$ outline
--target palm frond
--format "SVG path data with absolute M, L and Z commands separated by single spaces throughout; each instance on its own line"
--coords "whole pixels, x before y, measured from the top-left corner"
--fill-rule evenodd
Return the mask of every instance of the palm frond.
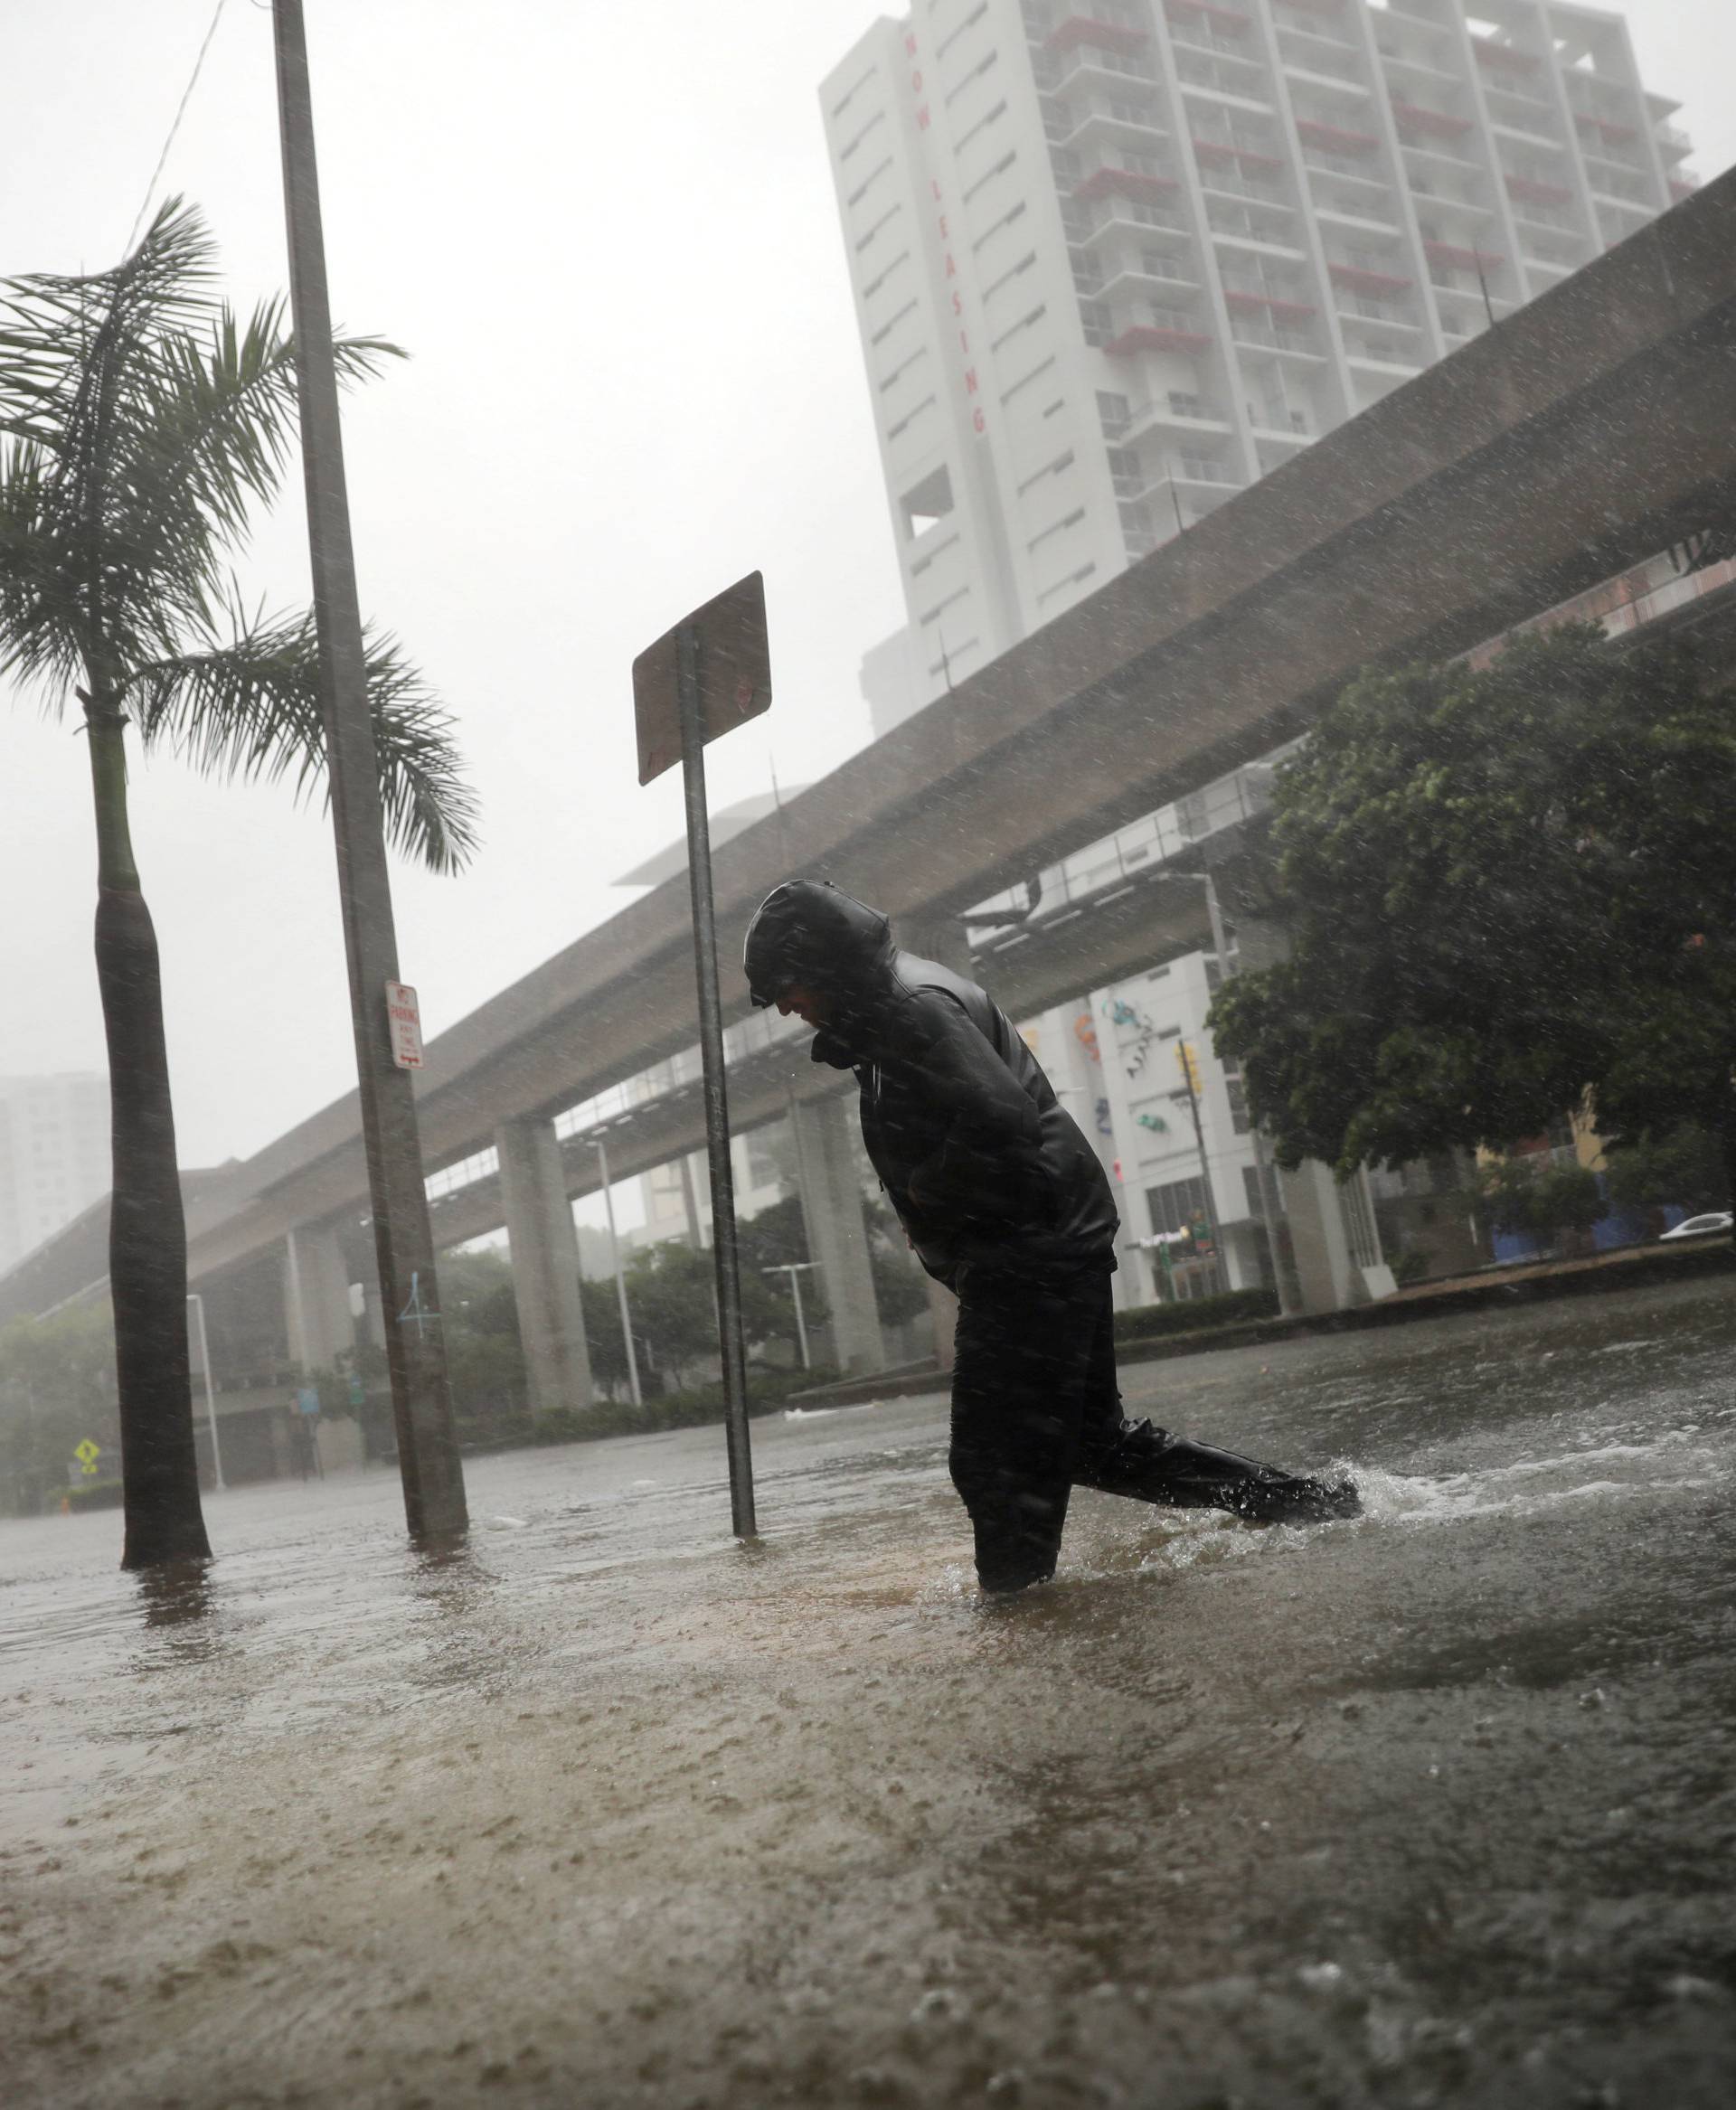
M 298 796 L 307 795 L 326 775 L 327 749 L 321 709 L 316 628 L 311 614 L 248 617 L 231 607 L 235 633 L 230 642 L 163 659 L 137 669 L 127 692 L 146 749 L 165 745 L 205 775 L 268 781 L 292 777 Z M 387 837 L 393 847 L 443 873 L 461 869 L 476 848 L 476 808 L 452 735 L 452 720 L 392 637 L 370 632 L 364 642 L 368 694 Z
M 0 485 L 12 490 L 14 552 L 10 591 L 0 586 L 0 653 L 24 674 L 63 687 L 80 665 L 106 686 L 118 686 L 128 668 L 169 661 L 207 635 L 223 590 L 223 561 L 246 538 L 252 503 L 275 497 L 291 450 L 297 418 L 296 351 L 278 301 L 260 306 L 243 327 L 212 290 L 214 250 L 199 213 L 172 199 L 158 213 L 137 250 L 114 270 L 76 278 L 41 273 L 0 286 Z M 335 346 L 340 379 L 365 378 L 397 349 L 377 338 L 351 338 Z M 35 546 L 28 565 L 20 553 L 26 538 Z
M 41 685 L 51 706 L 57 704 L 83 671 L 78 643 L 78 596 L 61 563 L 57 540 L 48 523 L 52 465 L 41 447 L 28 441 L 12 441 L 0 449 L 0 674 L 15 674 L 26 685 Z

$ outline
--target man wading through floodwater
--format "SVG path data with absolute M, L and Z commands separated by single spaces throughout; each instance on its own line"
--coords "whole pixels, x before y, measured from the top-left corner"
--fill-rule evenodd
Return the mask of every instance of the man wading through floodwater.
M 887 918 L 824 882 L 797 880 L 778 886 L 759 908 L 747 933 L 744 964 L 754 1003 L 799 1016 L 816 1030 L 813 1060 L 855 1072 L 867 1153 L 925 1269 L 958 1296 L 949 1471 L 973 1522 L 977 1575 L 986 1592 L 1013 1591 L 1052 1577 L 1072 1485 L 1177 1506 L 1215 1506 L 1260 1522 L 1309 1522 L 1357 1515 L 1362 1504 L 1350 1481 L 1323 1484 L 1123 1418 L 1114 1362 L 1110 1287 L 1119 1217 L 1099 1163 L 1011 1023 L 976 984 L 895 947 Z

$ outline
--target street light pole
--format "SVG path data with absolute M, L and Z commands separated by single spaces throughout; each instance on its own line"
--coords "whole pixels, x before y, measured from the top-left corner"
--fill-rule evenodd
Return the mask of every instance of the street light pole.
M 1204 1137 L 1194 1067 L 1194 1052 L 1184 1040 L 1177 1043 L 1177 1053 L 1188 1099 L 1199 1159 L 1207 1223 L 1213 1248 L 1213 1265 L 1220 1291 L 1229 1288 L 1223 1241 L 1213 1195 L 1212 1178 Z
M 768 1265 L 761 1269 L 766 1273 L 786 1273 L 790 1278 L 803 1370 L 811 1370 L 812 1364 L 799 1278 L 802 1272 L 818 1267 L 817 1262 Z
M 396 1064 L 389 1030 L 387 986 L 400 976 L 349 520 L 316 158 L 302 0 L 272 0 L 292 306 L 320 686 L 363 1134 L 407 1526 L 413 1539 L 449 1539 L 464 1532 L 468 1518 L 451 1402 L 416 1110 L 409 1071 Z
M 632 1404 L 637 1408 L 642 1404 L 641 1389 L 624 1274 L 621 1262 L 612 1197 L 606 1143 L 602 1136 L 595 1138 L 594 1146 L 598 1152 L 611 1253 L 611 1266 L 615 1278 Z
M 1295 1265 L 1268 1137 L 1261 1124 L 1250 1120 L 1255 1161 L 1256 1180 L 1281 1314 L 1289 1315 L 1300 1308 L 1299 1292 L 1295 1278 Z M 1209 870 L 1180 870 L 1163 873 L 1165 878 L 1195 880 L 1203 884 L 1214 949 L 1223 978 L 1233 979 L 1240 971 L 1238 959 L 1231 956 L 1214 877 Z
M 195 1307 L 196 1331 L 199 1343 L 212 1446 L 215 1492 L 227 1492 L 222 1472 L 212 1376 L 203 1296 L 201 1293 L 188 1293 L 186 1302 Z

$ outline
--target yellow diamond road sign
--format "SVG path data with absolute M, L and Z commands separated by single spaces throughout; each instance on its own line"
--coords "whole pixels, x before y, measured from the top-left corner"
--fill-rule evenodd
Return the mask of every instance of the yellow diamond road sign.
M 76 1448 L 74 1455 L 88 1472 L 92 1469 L 100 1453 L 100 1447 L 93 1441 L 88 1438 L 81 1441 Z

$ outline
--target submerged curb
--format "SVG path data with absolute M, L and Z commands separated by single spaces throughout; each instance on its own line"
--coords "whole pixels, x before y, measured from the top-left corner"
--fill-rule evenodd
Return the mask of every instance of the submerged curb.
M 1587 1295 L 1604 1295 L 1667 1282 L 1736 1274 L 1736 1248 L 1727 1235 L 1685 1248 L 1630 1249 L 1577 1260 L 1535 1263 L 1407 1289 L 1382 1301 L 1335 1312 L 1241 1321 L 1195 1332 L 1117 1342 L 1117 1361 L 1124 1366 L 1251 1345 L 1281 1344 L 1287 1341 L 1400 1325 L 1467 1312 Z M 783 1404 L 790 1408 L 860 1403 L 944 1391 L 948 1376 L 932 1363 L 873 1378 L 852 1380 L 789 1394 Z

